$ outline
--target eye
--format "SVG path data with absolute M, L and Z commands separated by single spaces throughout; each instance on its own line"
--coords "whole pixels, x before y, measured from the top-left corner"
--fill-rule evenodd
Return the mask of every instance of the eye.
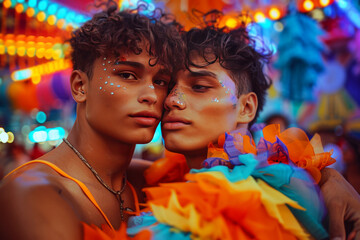
M 161 86 L 168 86 L 169 84 L 169 82 L 165 80 L 157 79 L 159 80 L 154 80 L 154 84 Z
M 211 88 L 210 86 L 206 86 L 197 84 L 198 85 L 193 85 L 192 88 L 195 92 L 204 92 Z
M 137 80 L 136 76 L 134 74 L 127 72 L 124 72 L 117 74 L 122 78 L 126 80 Z

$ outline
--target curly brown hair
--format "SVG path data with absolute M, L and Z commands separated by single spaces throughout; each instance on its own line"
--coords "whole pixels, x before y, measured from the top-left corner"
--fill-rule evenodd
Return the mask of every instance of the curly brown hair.
M 263 68 L 265 63 L 268 63 L 273 53 L 265 49 L 255 49 L 255 39 L 249 36 L 246 26 L 242 25 L 235 29 L 231 30 L 226 27 L 220 28 L 211 23 L 219 22 L 212 19 L 211 22 L 206 22 L 203 28 L 193 28 L 187 32 L 183 32 L 184 41 L 187 46 L 186 61 L 185 65 L 188 70 L 191 66 L 199 68 L 205 67 L 217 62 L 228 72 L 230 77 L 234 80 L 238 90 L 238 96 L 244 93 L 253 92 L 257 95 L 258 101 L 258 107 L 256 115 L 254 119 L 249 125 L 250 127 L 256 120 L 265 103 L 266 91 L 270 87 L 271 81 L 264 73 Z M 194 53 L 205 60 L 205 64 L 199 65 L 193 62 Z M 217 18 L 220 14 L 216 10 Z
M 90 80 L 92 77 L 92 70 L 94 61 L 100 57 L 112 56 L 119 57 L 121 50 L 126 49 L 131 51 L 136 54 L 139 54 L 144 50 L 140 47 L 146 42 L 146 51 L 150 54 L 149 65 L 153 66 L 157 64 L 161 64 L 171 72 L 174 72 L 175 66 L 180 66 L 183 62 L 184 48 L 184 44 L 179 32 L 180 25 L 163 13 L 159 14 L 159 9 L 156 9 L 156 17 L 148 17 L 141 14 L 135 10 L 118 12 L 116 7 L 110 7 L 108 10 L 95 14 L 92 19 L 83 24 L 80 28 L 73 32 L 70 41 L 72 52 L 71 56 L 74 70 L 81 70 L 86 73 Z

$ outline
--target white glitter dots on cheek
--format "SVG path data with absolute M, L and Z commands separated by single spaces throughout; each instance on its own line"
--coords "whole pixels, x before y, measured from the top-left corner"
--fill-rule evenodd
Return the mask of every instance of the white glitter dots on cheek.
M 236 106 L 238 100 L 235 93 L 236 89 L 235 83 L 229 77 L 225 76 L 221 79 L 218 79 L 219 83 L 220 84 L 222 89 L 218 96 L 211 98 L 211 101 L 212 103 L 229 102 L 234 106 Z
M 116 65 L 118 61 L 126 61 L 126 57 L 120 57 L 119 59 L 115 60 L 107 59 L 105 56 L 100 64 L 101 64 L 101 68 L 100 74 L 103 76 L 99 77 L 100 82 L 99 91 L 103 93 L 107 92 L 111 95 L 115 95 L 119 90 L 123 91 L 127 90 L 127 87 L 121 85 L 116 83 L 114 79 L 112 79 L 116 70 L 113 65 L 114 64 Z M 154 89 L 154 85 L 149 85 L 149 89 L 150 88 Z

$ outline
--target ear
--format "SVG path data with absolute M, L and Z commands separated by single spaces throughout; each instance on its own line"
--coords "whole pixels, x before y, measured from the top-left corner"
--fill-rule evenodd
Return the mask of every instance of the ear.
M 85 73 L 80 70 L 75 70 L 71 72 L 70 83 L 72 95 L 74 99 L 77 103 L 82 103 L 86 101 L 86 92 L 89 80 L 86 73 Z
M 239 109 L 237 119 L 237 123 L 240 124 L 246 124 L 251 122 L 255 117 L 257 110 L 258 104 L 258 100 L 256 94 L 253 92 L 251 92 L 246 94 L 242 94 L 239 98 Z

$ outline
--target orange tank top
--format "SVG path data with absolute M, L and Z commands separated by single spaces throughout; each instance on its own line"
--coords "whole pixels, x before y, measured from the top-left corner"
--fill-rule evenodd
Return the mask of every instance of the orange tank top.
M 9 173 L 4 177 L 6 177 L 21 168 L 27 165 L 34 163 L 41 163 L 46 165 L 50 167 L 62 176 L 69 179 L 73 181 L 81 188 L 84 193 L 99 211 L 104 218 L 105 220 L 112 230 L 114 230 L 114 229 L 111 223 L 105 214 L 101 209 L 100 207 L 91 193 L 84 183 L 72 177 L 63 171 L 58 167 L 54 164 L 47 161 L 41 160 L 34 160 L 26 163 L 18 167 Z M 134 198 L 136 211 L 135 212 L 125 211 L 124 212 L 131 215 L 137 215 L 140 211 L 138 199 L 136 192 L 133 186 L 127 181 L 127 183 L 131 190 Z

